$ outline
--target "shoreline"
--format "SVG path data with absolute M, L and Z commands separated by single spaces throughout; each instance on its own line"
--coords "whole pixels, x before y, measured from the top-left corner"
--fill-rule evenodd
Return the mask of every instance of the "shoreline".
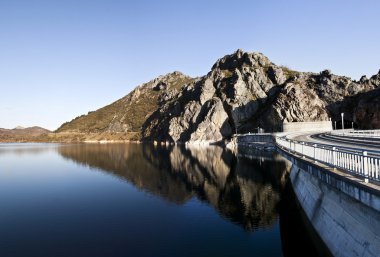
M 100 144 L 134 143 L 135 144 L 151 144 L 155 146 L 166 146 L 166 147 L 175 145 L 198 146 L 211 146 L 216 145 L 226 147 L 230 149 L 235 149 L 236 145 L 232 138 L 228 138 L 220 140 L 202 140 L 181 142 L 180 140 L 176 142 L 168 140 L 163 141 L 155 140 L 140 140 L 140 133 L 136 132 L 124 133 L 92 133 L 70 132 L 51 132 L 53 133 L 48 133 L 36 135 L 18 135 L 0 134 L 0 143 L 77 143 Z

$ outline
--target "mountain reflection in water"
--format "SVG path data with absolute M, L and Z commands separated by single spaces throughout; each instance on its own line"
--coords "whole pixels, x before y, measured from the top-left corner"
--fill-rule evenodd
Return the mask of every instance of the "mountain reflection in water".
M 238 158 L 229 151 L 219 147 L 198 148 L 194 147 L 176 146 L 168 148 L 155 147 L 150 145 L 124 144 L 82 144 L 58 147 L 58 151 L 62 156 L 75 162 L 111 173 L 133 184 L 135 187 L 161 197 L 176 204 L 183 204 L 194 196 L 210 204 L 224 217 L 240 225 L 245 229 L 251 231 L 261 227 L 272 226 L 278 219 L 281 192 L 285 185 L 288 167 L 285 161 L 276 160 L 276 156 L 263 162 L 259 159 Z

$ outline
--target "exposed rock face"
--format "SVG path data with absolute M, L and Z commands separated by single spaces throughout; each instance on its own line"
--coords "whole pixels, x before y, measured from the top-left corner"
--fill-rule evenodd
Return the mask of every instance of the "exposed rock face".
M 357 106 L 354 111 L 354 116 L 353 120 L 357 123 L 362 125 L 360 126 L 365 129 L 376 129 L 380 128 L 380 92 L 377 88 L 377 90 L 373 92 L 369 95 L 359 98 L 359 101 Z
M 366 129 L 380 129 L 380 69 L 377 75 L 372 76 L 370 80 L 367 80 L 364 82 L 373 86 L 371 87 L 378 88 L 364 94 L 357 95 L 358 103 L 353 111 L 354 115 L 353 120 L 363 128 Z
M 196 130 L 191 134 L 190 141 L 215 141 L 215 140 L 219 141 L 228 136 L 232 133 L 230 125 L 228 121 L 228 116 L 223 107 L 222 101 L 218 98 L 214 98 L 204 103 L 204 110 L 202 110 L 205 114 L 202 120 L 199 124 Z
M 175 101 L 164 104 L 162 108 L 154 113 L 143 128 L 143 137 L 148 140 L 199 141 L 219 141 L 231 135 L 238 128 L 245 125 L 260 108 L 274 93 L 276 83 L 283 82 L 287 79 L 282 69 L 274 65 L 263 55 L 259 53 L 246 53 L 239 50 L 235 53 L 227 56 L 217 61 L 210 73 L 184 88 Z
M 283 122 L 320 121 L 335 120 L 339 119 L 343 101 L 351 96 L 377 88 L 380 84 L 378 74 L 370 79 L 362 78 L 359 82 L 353 81 L 349 78 L 333 75 L 328 69 L 318 74 L 296 72 L 285 67 L 277 66 L 260 53 L 247 53 L 240 50 L 217 61 L 208 74 L 184 88 L 175 100 L 164 104 L 162 109 L 155 112 L 143 128 L 143 138 L 149 140 L 155 139 L 162 140 L 185 141 L 218 141 L 229 136 L 233 133 L 253 131 L 259 126 L 267 131 L 281 131 Z M 206 112 L 213 109 L 212 117 L 220 122 L 215 123 Z M 346 119 L 353 119 L 349 114 Z M 362 112 L 367 113 L 361 106 Z M 217 107 L 213 107 L 216 103 Z
M 218 60 L 207 75 L 193 79 L 178 72 L 172 73 L 158 78 L 138 87 L 128 95 L 112 104 L 89 114 L 75 119 L 71 122 L 63 125 L 58 131 L 107 132 L 133 132 L 141 134 L 142 139 L 148 141 L 172 141 L 176 142 L 197 141 L 220 141 L 229 137 L 236 132 L 253 132 L 258 127 L 263 128 L 267 131 L 281 131 L 283 122 L 340 120 L 340 112 L 346 112 L 345 118 L 349 121 L 353 121 L 363 128 L 379 128 L 377 113 L 378 104 L 375 98 L 371 98 L 372 91 L 380 86 L 380 73 L 368 79 L 365 75 L 358 82 L 346 77 L 334 75 L 328 69 L 318 74 L 293 71 L 286 67 L 276 65 L 261 53 L 247 53 L 239 50 Z M 369 91 L 368 96 L 360 98 L 355 96 Z
M 363 129 L 380 129 L 380 123 L 379 115 L 380 111 L 379 101 L 380 93 L 380 70 L 379 73 L 373 76 L 368 80 L 364 75 L 358 83 L 352 83 L 349 88 L 350 94 L 330 104 L 326 107 L 334 120 L 340 120 L 340 113 L 345 113 L 344 118 L 348 123 L 354 122 L 357 127 Z
M 281 131 L 282 126 L 282 122 L 312 121 L 323 120 L 328 120 L 328 114 L 325 108 L 325 103 L 319 98 L 315 92 L 302 84 L 289 82 L 284 86 L 273 103 L 268 106 L 266 111 L 258 117 L 257 122 L 258 126 L 264 127 L 267 130 L 273 129 L 273 131 Z

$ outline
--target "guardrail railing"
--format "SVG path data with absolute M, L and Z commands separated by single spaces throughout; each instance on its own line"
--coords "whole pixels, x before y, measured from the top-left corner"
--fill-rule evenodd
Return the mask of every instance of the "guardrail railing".
M 353 130 L 349 129 L 351 130 L 335 130 L 330 132 L 331 135 L 343 136 L 358 137 L 378 138 L 380 138 L 380 130 Z
M 363 176 L 367 183 L 369 179 L 377 181 L 380 181 L 379 171 L 380 167 L 380 157 L 368 156 L 368 151 L 359 151 L 361 150 L 353 151 L 341 150 L 332 146 L 329 147 L 325 145 L 321 146 L 317 144 L 297 141 L 281 137 L 275 137 L 276 143 L 280 148 L 285 148 L 286 150 L 300 154 L 302 157 L 306 156 L 318 162 L 324 163 L 332 167 L 337 168 L 356 174 Z

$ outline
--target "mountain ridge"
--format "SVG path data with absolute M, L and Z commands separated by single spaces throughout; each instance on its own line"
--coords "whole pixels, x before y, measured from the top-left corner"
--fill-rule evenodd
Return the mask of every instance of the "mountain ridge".
M 37 126 L 28 127 L 24 128 L 20 126 L 16 126 L 18 127 L 11 129 L 0 128 L 0 142 L 19 142 L 40 141 L 39 139 L 40 137 L 51 133 L 51 131 L 41 127 Z
M 56 132 L 75 133 L 134 133 L 133 140 L 152 141 L 191 142 L 214 142 L 228 139 L 235 132 L 253 132 L 258 126 L 268 131 L 280 131 L 283 122 L 339 120 L 341 111 L 347 113 L 346 119 L 355 123 L 362 128 L 380 128 L 380 118 L 375 115 L 380 105 L 376 102 L 370 107 L 375 109 L 370 113 L 365 99 L 370 99 L 372 94 L 377 95 L 380 84 L 380 72 L 369 78 L 363 76 L 358 82 L 348 77 L 334 75 L 328 69 L 318 73 L 295 71 L 283 66 L 276 65 L 261 53 L 249 53 L 239 49 L 235 52 L 218 59 L 207 74 L 196 78 L 192 78 L 177 71 L 156 78 L 137 87 L 127 95 L 111 104 L 65 123 Z
M 50 133 L 51 131 L 47 129 L 38 126 L 26 127 L 18 126 L 12 129 L 0 128 L 0 133 L 4 133 L 19 134 L 37 134 Z
M 146 83 L 141 84 L 134 89 L 127 95 L 112 103 L 95 111 L 89 113 L 75 118 L 71 121 L 63 124 L 55 131 L 60 132 L 90 132 L 94 133 L 103 132 L 136 132 L 143 123 L 143 118 L 159 106 L 160 96 L 157 92 L 165 88 L 167 92 L 166 99 L 173 97 L 181 86 L 192 79 L 192 78 L 178 71 L 175 71 L 170 73 L 160 76 Z M 150 90 L 150 94 L 146 93 Z M 141 113 L 136 113 L 138 111 Z

